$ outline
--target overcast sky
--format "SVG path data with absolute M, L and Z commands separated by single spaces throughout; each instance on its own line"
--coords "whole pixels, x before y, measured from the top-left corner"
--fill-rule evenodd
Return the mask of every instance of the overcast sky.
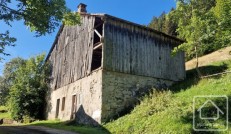
M 153 16 L 159 16 L 163 12 L 169 12 L 171 8 L 176 6 L 175 0 L 81 0 L 83 1 L 77 0 L 67 0 L 67 5 L 71 10 L 76 11 L 78 3 L 83 3 L 87 5 L 87 11 L 90 13 L 104 13 L 134 22 L 139 24 L 146 25 L 150 22 Z M 41 37 L 36 38 L 33 33 L 31 33 L 27 27 L 23 25 L 23 22 L 16 22 L 12 23 L 12 28 L 6 25 L 0 21 L 0 32 L 4 32 L 9 29 L 12 36 L 17 38 L 16 47 L 7 47 L 5 51 L 12 55 L 4 58 L 7 59 L 0 63 L 0 75 L 2 74 L 3 66 L 6 62 L 15 57 L 29 58 L 30 56 L 34 56 L 41 53 L 45 52 L 47 54 L 53 42 L 58 29 L 52 34 Z

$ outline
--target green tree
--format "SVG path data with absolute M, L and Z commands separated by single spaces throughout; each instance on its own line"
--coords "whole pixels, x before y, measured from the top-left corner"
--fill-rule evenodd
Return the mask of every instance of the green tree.
M 153 29 L 158 30 L 158 18 L 157 17 L 153 17 L 153 18 L 149 24 L 148 27 L 152 28 Z
M 9 31 L 4 32 L 6 33 L 0 33 L 0 54 L 2 54 L 8 56 L 9 56 L 9 54 L 4 52 L 6 46 L 15 46 L 14 41 L 15 43 L 16 39 L 17 38 L 11 37 L 10 38 Z M 0 61 L 3 60 L 2 56 L 1 58 L 0 56 Z
M 159 31 L 164 32 L 165 28 L 165 25 L 166 15 L 164 11 L 157 19 L 157 17 L 153 17 L 153 18 L 149 25 L 148 24 L 149 27 Z
M 201 55 L 207 54 L 214 51 L 226 46 L 231 45 L 231 0 L 177 0 L 177 5 L 176 9 L 172 9 L 168 14 L 162 14 L 159 18 L 154 17 L 149 26 L 155 29 L 166 33 L 170 35 L 173 35 L 185 40 L 186 42 L 174 49 L 174 53 L 182 50 L 186 52 L 186 60 L 189 60 L 193 58 L 197 59 L 196 67 L 199 75 L 201 75 L 198 66 L 198 56 L 203 56 Z
M 197 60 L 196 65 L 196 69 L 198 73 L 199 77 L 201 74 L 198 68 L 198 56 L 202 55 L 206 52 L 205 51 L 212 47 L 210 46 L 214 45 L 214 42 L 208 41 L 213 37 L 214 25 L 217 25 L 214 21 L 214 16 L 211 11 L 212 7 L 215 6 L 214 1 L 202 0 L 192 0 L 190 1 L 182 2 L 178 2 L 176 11 L 177 13 L 176 14 L 179 19 L 178 23 L 178 27 L 177 31 L 179 35 L 179 37 L 186 40 L 187 41 L 176 48 L 175 47 L 175 52 L 179 50 L 183 50 L 187 52 L 187 59 L 190 59 L 195 57 Z
M 24 64 L 25 64 L 25 60 L 21 58 L 17 57 L 19 58 L 13 58 L 11 61 L 7 62 L 4 66 L 3 75 L 4 76 L 0 77 L 0 105 L 5 105 L 6 102 L 8 97 L 10 88 L 11 88 L 13 83 L 15 79 L 16 74 L 15 74 L 18 68 Z
M 166 14 L 167 13 L 163 12 L 158 19 L 158 29 L 157 30 L 159 31 L 164 32 L 165 28 Z
M 178 25 L 178 18 L 175 17 L 175 10 L 173 7 L 170 12 L 167 14 L 166 15 L 165 27 L 164 31 L 165 33 L 173 36 L 177 36 L 178 35 L 176 29 L 177 31 Z
M 231 0 L 216 0 L 216 5 L 213 10 L 214 14 L 216 18 L 217 25 L 216 30 L 216 36 L 217 42 L 215 43 L 219 44 L 224 47 L 228 45 L 231 45 L 230 42 L 231 44 Z
M 16 21 L 23 20 L 24 24 L 30 28 L 30 30 L 35 32 L 37 37 L 38 36 L 44 35 L 47 33 L 52 33 L 55 29 L 60 23 L 60 21 L 63 21 L 65 25 L 66 24 L 70 25 L 79 24 L 79 15 L 76 13 L 72 13 L 66 6 L 65 0 L 18 0 L 13 2 L 10 0 L 1 0 L 0 3 L 0 21 L 3 21 L 10 26 L 12 21 Z M 0 33 L 0 53 L 6 54 L 3 49 L 7 46 L 14 46 L 14 42 L 17 40 L 11 36 L 10 38 L 9 31 L 4 32 L 6 33 Z
M 46 102 L 45 97 L 46 93 L 49 89 L 49 85 L 48 87 L 50 69 L 49 65 L 44 61 L 45 57 L 44 53 L 43 55 L 38 55 L 37 57 L 33 57 L 27 60 L 26 63 L 19 67 L 15 73 L 15 79 L 12 86 L 10 90 L 10 95 L 8 103 L 9 108 L 13 119 L 17 120 L 18 121 L 23 121 L 23 117 L 28 117 L 32 119 L 43 119 L 44 115 L 45 106 Z
M 5 105 L 5 95 L 6 97 L 4 90 L 5 92 L 4 87 L 4 80 L 2 76 L 0 76 L 0 106 L 3 105 Z
M 170 13 L 166 15 L 164 11 L 157 19 L 157 17 L 153 17 L 152 21 L 149 23 L 148 27 L 152 28 L 159 31 L 163 32 L 169 35 L 177 36 L 177 34 L 176 30 L 178 26 L 177 24 L 178 20 L 176 19 L 174 15 L 174 10 L 175 12 L 174 8 L 172 8 Z

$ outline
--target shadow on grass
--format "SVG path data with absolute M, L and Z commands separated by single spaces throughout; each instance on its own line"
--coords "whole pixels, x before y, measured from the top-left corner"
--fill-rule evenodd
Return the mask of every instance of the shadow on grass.
M 188 70 L 186 73 L 186 79 L 183 81 L 176 83 L 172 86 L 169 88 L 174 92 L 178 92 L 182 90 L 185 90 L 191 87 L 192 86 L 197 84 L 200 80 L 200 77 L 199 79 L 196 69 L 191 69 L 193 70 Z M 219 73 L 223 72 L 228 69 L 228 64 L 223 62 L 222 64 L 218 66 L 214 66 L 212 65 L 199 67 L 199 69 L 203 76 L 211 75 L 212 74 Z M 222 76 L 215 76 L 217 77 L 212 77 L 217 79 L 221 77 Z
M 107 129 L 102 126 L 96 126 L 84 125 L 78 124 L 73 120 L 71 121 L 66 121 L 62 122 L 58 121 L 44 121 L 43 123 L 43 121 L 30 124 L 30 126 L 41 126 L 57 129 L 69 131 L 78 133 L 83 134 L 110 134 L 110 133 Z
M 219 134 L 222 132 L 218 131 L 195 131 L 193 128 L 193 117 L 195 121 L 195 125 L 198 124 L 200 124 L 194 128 L 198 129 L 202 129 L 206 130 L 211 129 L 225 129 L 226 125 L 230 125 L 228 124 L 230 123 L 226 124 L 227 118 L 227 113 L 228 115 L 228 122 L 230 122 L 231 120 L 231 115 L 228 113 L 231 113 L 231 109 L 228 109 L 227 106 L 227 101 L 226 99 L 216 98 L 217 99 L 212 99 L 212 102 L 223 112 L 224 112 L 223 116 L 220 112 L 218 120 L 204 119 L 200 118 L 200 112 L 198 109 L 202 106 L 200 105 L 195 107 L 195 111 L 192 113 L 190 112 L 186 115 L 182 117 L 181 118 L 181 122 L 185 123 L 183 124 L 188 124 L 192 125 L 191 132 L 193 134 Z M 202 111 L 203 117 L 213 117 L 217 114 L 216 112 L 217 108 L 213 105 L 209 105 L 204 107 L 203 106 L 204 110 Z M 231 105 L 231 99 L 228 99 L 228 107 L 230 107 Z M 199 103 L 204 105 L 204 101 L 203 101 Z M 229 95 L 228 98 L 231 98 L 231 95 Z M 229 133 L 226 131 L 224 131 L 224 133 Z M 206 98 L 205 101 L 208 100 L 208 98 Z M 195 119 L 193 116 L 195 113 Z
M 45 121 L 37 122 L 30 124 L 33 126 L 43 126 L 52 128 L 65 130 L 79 133 L 84 134 L 109 134 L 111 133 L 94 119 L 86 113 L 82 105 L 78 108 L 78 110 L 75 114 L 75 119 L 74 119 L 70 121 L 66 121 L 62 122 L 58 121 Z M 89 125 L 86 125 L 87 124 Z

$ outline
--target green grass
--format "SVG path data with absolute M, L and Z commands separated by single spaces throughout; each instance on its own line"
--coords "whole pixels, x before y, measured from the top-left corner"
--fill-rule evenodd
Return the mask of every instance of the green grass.
M 8 112 L 1 112 L 2 111 L 4 110 L 7 111 L 7 107 L 3 106 L 0 106 L 0 114 L 0 119 L 5 118 L 7 119 L 11 119 L 10 113 Z
M 28 125 L 37 126 L 43 126 L 51 128 L 60 129 L 69 131 L 76 132 L 83 134 L 108 134 L 107 130 L 104 129 L 100 127 L 94 127 L 79 125 L 67 125 L 67 123 L 56 120 L 49 120 L 47 121 L 37 121 L 30 124 L 26 124 Z
M 191 133 L 195 133 L 193 130 L 193 112 L 194 114 L 193 105 L 193 97 L 200 95 L 227 95 L 229 98 L 230 96 L 229 103 L 231 103 L 231 74 L 228 74 L 205 79 L 197 79 L 195 70 L 187 71 L 187 78 L 185 81 L 176 84 L 166 91 L 154 91 L 154 93 L 144 97 L 140 104 L 141 105 L 136 106 L 134 110 L 129 114 L 116 120 L 106 124 L 104 127 L 110 131 L 111 133 L 124 134 L 130 133 L 139 134 L 143 133 L 148 134 L 169 133 L 173 134 L 184 133 L 184 134 Z M 227 61 L 214 64 L 213 65 L 200 68 L 203 74 L 211 74 L 228 70 L 231 70 L 231 61 Z M 212 100 L 218 102 L 218 106 L 224 108 L 225 104 L 224 102 L 216 100 Z M 226 127 L 221 125 L 216 128 L 223 128 Z M 218 121 L 224 122 L 226 120 L 222 119 Z M 198 109 L 200 105 L 195 107 Z M 231 132 L 231 129 L 228 130 Z M 231 111 L 228 112 L 231 113 Z

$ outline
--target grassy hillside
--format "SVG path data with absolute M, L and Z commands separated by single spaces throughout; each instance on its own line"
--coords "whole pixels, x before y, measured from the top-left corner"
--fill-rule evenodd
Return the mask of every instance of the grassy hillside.
M 231 73 L 203 79 L 197 79 L 195 70 L 188 70 L 187 73 L 187 79 L 172 86 L 170 89 L 161 91 L 154 90 L 151 94 L 144 97 L 141 101 L 140 105 L 136 106 L 134 110 L 130 113 L 116 120 L 103 125 L 103 128 L 96 128 L 84 126 L 68 125 L 59 121 L 41 121 L 35 122 L 28 125 L 36 125 L 68 130 L 85 134 L 92 133 L 99 134 L 103 133 L 124 134 L 179 134 L 196 133 L 193 129 L 193 115 L 194 111 L 193 106 L 193 100 L 194 96 L 203 95 L 225 95 L 229 97 L 229 104 L 231 104 Z M 211 65 L 200 67 L 200 69 L 203 75 L 207 75 L 231 70 L 231 60 L 229 61 L 219 62 Z M 224 100 L 214 99 L 210 99 L 218 105 L 218 107 L 225 111 L 225 107 L 226 105 Z M 225 128 L 225 118 L 219 119 L 217 124 L 214 124 L 215 128 Z M 209 105 L 209 109 L 204 113 L 209 115 L 213 109 Z M 229 129 L 228 131 L 219 133 L 231 133 L 231 129 Z M 198 109 L 201 105 L 196 105 L 194 109 Z M 210 123 L 206 122 L 202 123 L 206 125 Z M 230 110 L 228 113 L 231 113 L 231 107 Z M 228 125 L 231 127 L 231 124 Z M 202 102 L 204 101 L 200 100 Z
M 126 133 L 134 133 L 138 134 L 145 133 L 151 134 L 156 133 L 169 133 L 173 134 L 178 133 L 195 133 L 193 130 L 193 97 L 200 95 L 226 95 L 230 97 L 229 102 L 231 99 L 231 74 L 228 74 L 204 79 L 200 79 L 196 78 L 196 74 L 195 70 L 187 71 L 187 79 L 184 81 L 175 85 L 168 90 L 164 91 L 155 91 L 150 95 L 145 97 L 137 107 L 129 114 L 105 125 L 106 128 L 112 133 L 119 133 L 117 134 Z M 226 61 L 224 62 L 220 62 L 212 65 L 201 67 L 200 69 L 204 75 L 209 74 L 231 70 L 231 61 Z M 214 100 L 213 101 L 217 102 L 219 107 L 224 108 L 226 105 L 224 101 Z M 217 124 L 216 128 L 224 128 L 224 125 Z M 219 122 L 224 122 L 226 119 L 220 119 Z M 196 109 L 198 109 L 200 105 L 196 105 Z M 207 111 L 207 115 L 212 111 Z M 208 122 L 204 122 L 205 125 Z M 231 132 L 231 129 L 228 131 Z
M 103 133 L 124 134 L 179 134 L 196 133 L 193 129 L 193 100 L 194 96 L 201 95 L 226 95 L 231 99 L 231 73 L 214 77 L 203 79 L 197 79 L 195 70 L 188 70 L 187 73 L 187 78 L 185 81 L 178 83 L 173 86 L 168 90 L 160 91 L 154 90 L 154 92 L 144 97 L 141 102 L 131 113 L 124 116 L 116 120 L 106 124 L 101 128 L 93 128 L 91 127 L 66 125 L 58 121 L 54 122 L 54 121 L 35 122 L 30 125 L 36 125 L 68 130 L 76 132 L 84 133 L 88 134 L 92 133 L 99 134 Z M 220 62 L 212 65 L 205 66 L 200 68 L 201 72 L 205 75 L 207 75 L 226 71 L 231 70 L 231 60 L 229 61 Z M 224 111 L 225 105 L 224 101 L 216 100 L 212 100 Z M 219 125 L 215 124 L 217 128 L 225 128 L 225 125 Z M 226 119 L 222 118 L 217 121 L 224 123 Z M 198 109 L 200 105 L 196 105 L 196 109 Z M 207 111 L 206 114 L 208 114 L 212 111 Z M 219 132 L 222 133 L 228 133 L 227 131 L 226 132 Z M 231 102 L 229 99 L 229 105 Z M 208 122 L 202 122 L 205 124 Z M 231 132 L 231 129 L 227 130 Z
M 231 47 L 226 47 L 227 48 L 223 48 L 216 51 L 212 53 L 199 57 L 199 66 L 204 66 L 210 64 L 214 62 L 219 62 L 231 59 Z M 196 64 L 196 59 L 193 59 L 187 62 L 186 63 L 186 70 L 189 70 L 195 68 Z M 231 46 L 231 44 L 229 45 L 230 46 Z

